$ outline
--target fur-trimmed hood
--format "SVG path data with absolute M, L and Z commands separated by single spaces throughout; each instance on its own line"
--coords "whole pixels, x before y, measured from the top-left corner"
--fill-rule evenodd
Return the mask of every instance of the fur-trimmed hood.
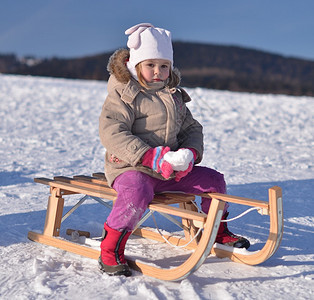
M 127 83 L 131 80 L 132 76 L 126 65 L 126 63 L 129 59 L 129 50 L 125 49 L 119 49 L 114 52 L 110 58 L 108 64 L 107 69 L 110 74 L 110 75 L 114 75 L 119 82 L 123 83 Z M 174 88 L 178 86 L 180 82 L 181 77 L 180 73 L 178 69 L 174 68 L 172 71 L 173 75 L 175 78 L 174 82 L 172 85 L 174 86 L 169 86 L 169 88 Z

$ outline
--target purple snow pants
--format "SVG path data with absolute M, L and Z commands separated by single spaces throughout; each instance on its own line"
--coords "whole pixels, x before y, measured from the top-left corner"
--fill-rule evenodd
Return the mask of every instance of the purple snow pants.
M 117 192 L 117 198 L 114 206 L 110 214 L 107 219 L 108 226 L 117 230 L 125 230 L 132 231 L 153 199 L 155 193 L 159 193 L 169 191 L 173 191 L 189 193 L 215 192 L 222 193 L 226 193 L 226 186 L 223 175 L 216 171 L 207 167 L 195 166 L 191 172 L 184 177 L 178 183 L 174 179 L 166 181 L 160 180 L 138 171 L 128 171 L 118 176 L 114 182 L 113 187 Z M 208 212 L 211 200 L 207 198 L 202 198 L 201 208 L 204 212 Z

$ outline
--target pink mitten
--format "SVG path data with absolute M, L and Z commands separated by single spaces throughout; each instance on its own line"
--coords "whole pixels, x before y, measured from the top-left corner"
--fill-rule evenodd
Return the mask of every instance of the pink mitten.
M 163 156 L 168 152 L 170 151 L 170 148 L 168 147 L 159 146 L 159 147 L 149 149 L 144 155 L 142 159 L 142 165 L 145 166 L 149 167 L 155 171 L 156 172 L 160 174 L 166 179 L 168 179 L 173 172 L 173 168 L 172 168 L 171 164 L 166 161 L 165 161 Z
M 175 181 L 178 182 L 189 173 L 192 171 L 194 164 L 194 160 L 190 162 L 188 168 L 184 171 L 179 171 L 177 172 L 175 177 Z
M 176 181 L 178 182 L 189 173 L 191 172 L 194 166 L 194 161 L 195 161 L 197 157 L 197 153 L 195 149 L 191 148 L 187 148 L 192 151 L 193 155 L 193 157 L 189 164 L 187 169 L 182 171 L 179 171 L 176 173 L 175 180 Z

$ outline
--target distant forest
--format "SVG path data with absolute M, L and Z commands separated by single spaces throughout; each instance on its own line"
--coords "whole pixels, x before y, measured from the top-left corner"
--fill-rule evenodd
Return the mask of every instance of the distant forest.
M 173 42 L 175 66 L 180 70 L 182 77 L 181 85 L 187 87 L 201 87 L 214 89 L 247 92 L 314 96 L 314 61 L 296 58 L 287 57 L 262 51 L 233 46 L 223 46 L 207 44 L 180 42 Z M 108 60 L 113 52 L 96 55 L 70 59 L 58 58 L 53 58 L 38 60 L 36 58 L 26 57 L 22 59 L 13 54 L 6 54 L 0 55 L 0 73 L 56 77 L 78 79 L 108 80 L 109 76 L 107 69 Z

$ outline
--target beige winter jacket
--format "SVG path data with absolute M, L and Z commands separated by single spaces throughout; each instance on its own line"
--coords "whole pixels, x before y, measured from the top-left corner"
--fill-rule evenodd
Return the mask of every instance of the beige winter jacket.
M 164 87 L 157 89 L 145 89 L 133 78 L 125 65 L 129 55 L 129 51 L 125 49 L 120 49 L 115 52 L 109 61 L 108 68 L 111 75 L 108 82 L 108 95 L 106 99 L 100 116 L 99 125 L 100 140 L 106 149 L 105 162 L 105 174 L 109 184 L 112 185 L 114 179 L 122 173 L 129 170 L 137 170 L 158 178 L 164 180 L 162 176 L 149 168 L 141 165 L 141 159 L 145 152 L 152 147 L 163 146 L 168 146 L 174 151 L 180 148 L 193 148 L 197 151 L 198 155 L 196 163 L 201 161 L 203 153 L 203 138 L 202 127 L 192 116 L 185 103 L 191 100 L 187 93 L 183 89 L 176 87 Z M 177 72 L 175 76 L 179 76 Z

